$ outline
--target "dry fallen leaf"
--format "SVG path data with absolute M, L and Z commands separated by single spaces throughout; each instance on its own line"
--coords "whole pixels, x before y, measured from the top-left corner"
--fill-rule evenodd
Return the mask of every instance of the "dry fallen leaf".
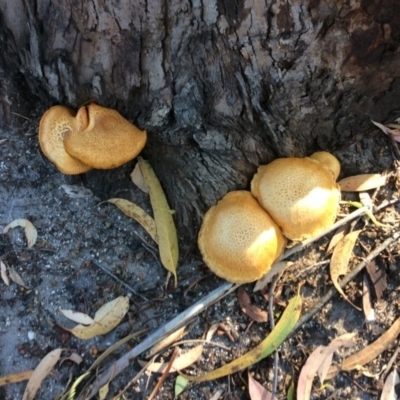
M 163 349 L 181 339 L 186 333 L 186 325 L 185 325 L 172 333 L 165 338 L 161 340 L 152 347 L 147 354 L 148 359 L 149 358 L 153 356 L 159 352 Z
M 376 297 L 378 301 L 382 298 L 383 294 L 387 287 L 387 276 L 384 267 L 377 264 L 374 260 L 367 264 L 366 269 L 373 284 Z
M 126 215 L 132 218 L 138 222 L 149 234 L 156 243 L 158 243 L 157 232 L 156 225 L 154 219 L 141 208 L 134 203 L 122 198 L 113 198 L 106 201 L 115 205 Z
M 50 373 L 52 369 L 59 359 L 63 350 L 64 349 L 55 349 L 49 353 L 43 358 L 35 369 L 30 378 L 27 385 L 23 395 L 23 400 L 34 400 L 36 393 L 40 386 L 44 378 Z
M 394 136 L 394 139 L 398 142 L 400 142 L 400 126 L 396 124 L 389 124 L 388 127 L 375 121 L 371 120 L 372 123 L 378 127 L 387 135 L 390 133 Z M 389 127 L 392 127 L 396 129 L 389 129 Z
M 9 286 L 9 279 L 7 274 L 7 270 L 6 265 L 2 262 L 4 261 L 0 261 L 1 277 L 4 283 L 8 286 Z
M 80 324 L 71 329 L 64 328 L 80 339 L 89 339 L 99 335 L 102 335 L 108 333 L 116 327 L 127 313 L 129 308 L 129 296 L 121 296 L 105 304 L 96 312 L 93 324 L 86 326 Z
M 177 286 L 177 267 L 179 255 L 178 238 L 172 214 L 174 213 L 170 208 L 161 185 L 150 164 L 139 156 L 138 158 L 139 164 L 144 178 L 149 188 L 150 200 L 152 206 L 157 233 L 160 257 L 162 265 L 175 276 L 175 286 Z
M 349 300 L 340 286 L 338 282 L 339 275 L 345 275 L 347 271 L 348 265 L 357 239 L 361 231 L 362 230 L 358 230 L 349 233 L 342 239 L 338 243 L 334 249 L 331 260 L 330 265 L 330 272 L 332 281 L 335 287 L 342 296 L 352 305 L 357 309 L 361 311 L 360 308 L 357 307 Z
M 73 321 L 84 325 L 89 325 L 93 323 L 94 321 L 91 317 L 86 314 L 79 312 L 71 310 L 60 309 L 60 311 L 64 316 Z
M 351 222 L 348 223 L 343 225 L 336 229 L 336 230 L 329 244 L 326 252 L 329 253 L 343 238 L 348 232 L 350 227 Z
M 241 286 L 238 291 L 238 299 L 241 310 L 252 319 L 257 322 L 268 322 L 268 315 L 267 311 L 261 309 L 255 305 L 252 304 L 249 296 L 243 287 Z
M 395 368 L 388 376 L 386 379 L 381 395 L 380 400 L 394 400 L 398 399 L 396 392 L 396 386 L 398 386 L 400 382 L 400 378 Z
M 387 176 L 380 174 L 361 174 L 363 175 L 358 175 L 345 178 L 339 181 L 338 184 L 342 192 L 343 191 L 347 191 L 354 192 L 365 191 L 378 188 L 379 187 L 385 185 Z
M 10 229 L 17 227 L 23 227 L 25 230 L 25 234 L 27 241 L 27 248 L 31 248 L 36 242 L 37 238 L 37 231 L 33 224 L 29 221 L 25 219 L 16 219 L 10 223 L 3 229 L 3 233 L 7 233 Z
M 332 362 L 333 353 L 342 346 L 349 347 L 355 344 L 351 339 L 354 337 L 354 334 L 345 334 L 335 339 L 327 346 L 319 346 L 311 353 L 303 367 L 302 367 L 298 381 L 297 392 L 297 400 L 306 400 L 310 399 L 313 380 L 317 373 L 318 372 L 321 382 L 323 382 L 327 372 Z
M 32 375 L 34 371 L 32 370 L 25 370 L 27 371 L 22 371 L 14 373 L 11 373 L 7 375 L 0 377 L 0 387 L 8 384 L 13 383 L 21 382 L 25 380 L 29 380 Z
M 15 270 L 13 267 L 10 267 L 9 270 L 10 279 L 17 284 L 22 287 L 29 289 L 21 277 Z
M 175 372 L 184 369 L 196 362 L 200 357 L 202 353 L 203 349 L 203 345 L 198 345 L 175 358 L 169 371 L 169 373 Z M 169 365 L 169 362 L 162 363 L 154 362 L 148 365 L 147 370 L 158 373 L 164 373 Z M 139 364 L 143 367 L 148 364 L 146 361 L 138 360 Z
M 335 366 L 330 367 L 327 375 L 327 379 L 332 379 L 336 374 L 342 370 L 347 371 L 360 368 L 366 364 L 373 360 L 389 347 L 397 338 L 400 332 L 400 316 L 388 330 L 384 333 L 376 340 L 371 344 L 365 347 L 358 352 L 348 357 L 342 362 L 341 367 Z
M 74 352 L 67 357 L 62 358 L 60 362 L 60 366 L 63 362 L 67 361 L 71 361 L 78 365 L 83 361 L 83 358 L 78 354 Z
M 248 373 L 248 387 L 249 395 L 251 400 L 271 400 L 272 398 L 272 393 L 269 391 L 257 381 L 252 377 L 250 373 Z
M 139 189 L 148 194 L 150 191 L 149 187 L 142 173 L 139 162 L 137 163 L 134 168 L 130 176 L 132 181 Z

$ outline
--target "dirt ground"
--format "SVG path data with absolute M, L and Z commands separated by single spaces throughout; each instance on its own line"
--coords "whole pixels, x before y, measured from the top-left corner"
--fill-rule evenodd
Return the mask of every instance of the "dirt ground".
M 150 239 L 138 224 L 124 215 L 111 204 L 98 204 L 107 198 L 122 197 L 134 201 L 150 212 L 150 205 L 147 196 L 134 187 L 129 178 L 134 162 L 112 171 L 96 171 L 74 178 L 63 175 L 40 153 L 37 138 L 37 121 L 30 120 L 17 129 L 3 126 L 0 133 L 0 230 L 16 218 L 26 218 L 38 229 L 38 242 L 28 251 L 23 230 L 18 228 L 0 236 L 0 259 L 19 273 L 28 288 L 24 288 L 12 282 L 8 287 L 0 280 L 0 376 L 34 368 L 47 353 L 56 348 L 64 348 L 82 355 L 83 361 L 79 366 L 68 360 L 56 366 L 51 376 L 45 379 L 36 398 L 43 400 L 55 399 L 64 390 L 68 383 L 88 369 L 96 357 L 122 337 L 144 328 L 152 332 L 223 283 L 209 272 L 202 262 L 194 243 L 181 243 L 181 260 L 178 272 L 179 286 L 175 291 L 171 281 L 165 289 L 166 273 L 157 259 L 157 253 Z M 379 301 L 374 300 L 375 320 L 367 322 L 363 313 L 357 310 L 337 294 L 310 320 L 292 334 L 279 349 L 278 399 L 285 399 L 291 376 L 297 382 L 300 370 L 311 351 L 345 332 L 356 332 L 357 348 L 340 350 L 334 359 L 337 364 L 343 357 L 372 342 L 388 329 L 400 314 L 399 243 L 394 243 L 376 259 L 386 273 L 388 285 Z M 236 291 L 195 318 L 185 339 L 201 339 L 213 323 L 224 323 L 212 340 L 229 348 L 206 346 L 201 359 L 190 370 L 199 375 L 229 361 L 257 345 L 270 331 L 269 323 L 254 323 L 240 310 Z M 304 314 L 332 287 L 328 264 L 320 262 L 330 259 L 326 252 L 331 235 L 325 237 L 291 259 L 293 264 L 281 277 L 275 291 L 275 314 L 280 313 L 294 293 L 301 282 Z M 349 138 L 332 151 L 342 162 L 342 176 L 374 172 L 393 171 L 393 156 L 387 138 L 373 128 L 362 137 Z M 383 382 L 383 374 L 398 344 L 394 344 L 367 366 L 368 373 L 354 371 L 341 373 L 321 389 L 314 381 L 313 399 L 378 399 Z M 102 304 L 127 293 L 131 296 L 130 311 L 120 326 L 109 334 L 85 341 L 75 338 L 59 326 L 71 327 L 75 325 L 60 313 L 60 309 L 72 309 L 93 315 Z M 351 266 L 355 266 L 374 248 L 399 229 L 399 203 L 380 210 L 376 215 L 380 221 L 391 225 L 392 229 L 380 229 L 360 218 L 357 228 L 363 229 Z M 247 370 L 212 382 L 192 385 L 178 398 L 207 400 L 217 393 L 224 399 L 248 399 Z M 146 399 L 153 389 L 159 375 L 146 373 L 125 393 L 126 399 Z M 270 390 L 274 373 L 273 357 L 269 357 L 249 369 L 253 377 Z M 142 368 L 134 361 L 131 366 L 110 383 L 110 394 L 117 394 Z M 358 306 L 362 307 L 363 270 L 345 289 L 346 294 Z M 376 195 L 375 204 L 398 197 L 396 179 L 392 178 Z M 0 399 L 21 399 L 26 382 L 0 387 Z M 176 374 L 170 374 L 156 399 L 173 399 Z M 253 302 L 266 311 L 268 302 L 259 292 L 252 294 L 253 285 L 244 285 Z M 115 353 L 115 359 L 146 337 L 146 332 Z M 102 268 L 107 269 L 132 288 L 134 293 L 104 272 Z M 168 360 L 171 350 L 162 353 L 162 359 Z M 101 366 L 105 368 L 111 365 L 112 357 Z M 392 366 L 398 367 L 398 358 Z

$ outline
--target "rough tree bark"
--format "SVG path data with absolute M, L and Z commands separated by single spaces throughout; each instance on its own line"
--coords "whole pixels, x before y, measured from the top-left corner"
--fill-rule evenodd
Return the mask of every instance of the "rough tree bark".
M 332 149 L 366 129 L 370 117 L 380 120 L 395 116 L 400 90 L 400 1 L 392 0 L 93 0 L 88 2 L 75 0 L 0 0 L 0 116 L 8 123 L 12 123 L 13 111 L 26 114 L 33 104 L 48 106 L 59 103 L 75 107 L 92 99 L 116 109 L 150 134 L 144 155 L 150 159 L 163 183 L 181 226 L 195 226 L 206 209 L 229 190 L 246 187 L 257 166 L 277 156 L 306 155 L 319 148 Z

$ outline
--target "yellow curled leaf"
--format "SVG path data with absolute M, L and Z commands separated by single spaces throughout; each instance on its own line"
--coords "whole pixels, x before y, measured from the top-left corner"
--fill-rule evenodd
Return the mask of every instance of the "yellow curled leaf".
M 75 336 L 81 339 L 89 339 L 99 335 L 106 334 L 115 328 L 125 316 L 129 308 L 129 296 L 121 296 L 105 304 L 96 312 L 93 324 L 86 326 L 80 324 L 71 329 L 63 328 L 69 331 Z
M 181 375 L 191 381 L 200 382 L 213 380 L 221 377 L 226 376 L 244 369 L 258 362 L 274 352 L 293 330 L 300 316 L 302 301 L 300 294 L 298 294 L 290 300 L 289 303 L 275 327 L 267 337 L 257 346 L 240 357 L 225 365 L 215 370 L 200 376 L 193 376 Z
M 153 218 L 148 214 L 140 207 L 134 203 L 122 198 L 113 198 L 106 201 L 117 206 L 124 214 L 137 221 L 148 233 L 156 243 L 158 242 L 157 235 L 157 230 L 155 222 Z
M 386 184 L 386 176 L 379 174 L 362 174 L 345 178 L 339 181 L 338 184 L 342 192 L 343 191 L 365 191 L 377 188 Z
M 149 163 L 140 157 L 137 158 L 144 178 L 149 188 L 150 201 L 152 206 L 157 232 L 160 258 L 163 266 L 174 275 L 175 281 L 175 286 L 177 286 L 177 276 L 176 272 L 179 254 L 178 241 L 177 234 L 172 214 L 165 195 L 160 183 L 153 169 Z
M 361 230 L 357 230 L 349 233 L 342 238 L 334 248 L 330 264 L 330 272 L 332 281 L 335 287 L 342 296 L 354 307 L 358 310 L 361 310 L 353 304 L 347 297 L 342 289 L 339 284 L 338 281 L 340 275 L 345 275 L 347 271 L 349 262 L 356 242 Z

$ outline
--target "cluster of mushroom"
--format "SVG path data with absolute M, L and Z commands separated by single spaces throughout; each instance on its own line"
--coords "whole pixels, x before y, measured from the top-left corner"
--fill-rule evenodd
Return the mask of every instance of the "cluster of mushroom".
M 70 108 L 63 106 L 53 106 L 42 117 L 39 127 L 39 142 L 43 152 L 56 166 L 62 173 L 71 175 L 84 173 L 92 169 L 108 169 L 115 168 L 129 161 L 138 155 L 145 145 L 147 137 L 146 131 L 138 129 L 115 110 L 103 107 L 93 103 L 80 107 L 76 115 Z
M 280 257 L 286 245 L 286 238 L 297 241 L 301 241 L 317 235 L 334 223 L 339 208 L 340 190 L 336 182 L 340 169 L 340 162 L 328 152 L 318 152 L 307 158 L 279 158 L 267 165 L 260 166 L 251 183 L 251 191 L 235 191 L 227 193 L 217 204 L 209 209 L 204 217 L 198 238 L 198 244 L 205 263 L 219 277 L 235 283 L 245 283 L 254 281 L 260 278 L 270 269 L 272 264 Z

